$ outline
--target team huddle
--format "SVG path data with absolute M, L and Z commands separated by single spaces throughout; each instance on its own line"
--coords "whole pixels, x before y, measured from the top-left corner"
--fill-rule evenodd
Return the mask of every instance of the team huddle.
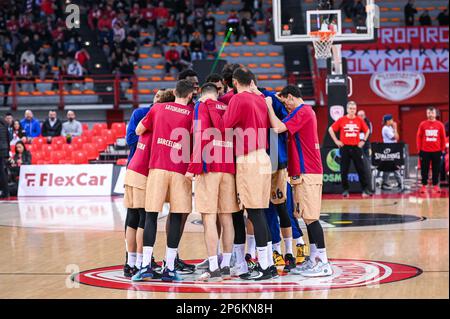
M 319 221 L 320 216 L 323 173 L 317 131 L 317 120 L 311 106 L 304 104 L 300 89 L 296 86 L 287 85 L 281 92 L 275 93 L 258 87 L 254 74 L 248 69 L 236 64 L 227 64 L 221 74 L 211 74 L 200 88 L 196 73 L 190 69 L 181 73 L 175 89 L 158 90 L 151 108 L 139 108 L 133 112 L 128 129 L 127 142 L 132 145 L 125 178 L 124 206 L 128 209 L 125 228 L 127 258 L 123 275 L 134 281 L 153 280 L 180 281 L 183 274 L 192 274 L 199 270 L 197 281 L 219 281 L 233 278 L 245 280 L 268 280 L 279 276 L 278 267 L 283 267 L 282 271 L 306 277 L 330 276 L 333 271 L 327 257 L 323 231 Z M 179 256 L 178 248 L 188 215 L 192 212 L 192 193 L 194 193 L 195 210 L 201 214 L 208 258 L 198 265 L 186 264 Z M 169 203 L 169 213 L 166 224 L 167 243 L 165 257 L 161 266 L 154 261 L 153 250 L 157 236 L 157 221 L 165 203 Z M 308 234 L 309 247 L 304 243 L 298 218 L 305 222 Z M 281 255 L 281 236 L 283 237 L 285 254 Z

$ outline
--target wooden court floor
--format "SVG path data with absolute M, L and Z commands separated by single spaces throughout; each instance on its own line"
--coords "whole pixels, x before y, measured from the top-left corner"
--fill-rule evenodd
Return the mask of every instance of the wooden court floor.
M 0 202 L 0 298 L 212 298 L 409 298 L 449 298 L 449 207 L 448 190 L 439 196 L 409 194 L 384 196 L 378 195 L 370 199 L 362 199 L 356 196 L 344 200 L 337 196 L 324 196 L 322 208 L 328 255 L 334 260 L 377 261 L 410 266 L 421 270 L 411 278 L 377 284 L 342 287 L 334 282 L 317 289 L 284 289 L 286 283 L 276 280 L 269 285 L 272 289 L 265 290 L 264 285 L 255 290 L 232 291 L 226 288 L 208 292 L 194 289 L 185 291 L 165 287 L 144 289 L 136 288 L 121 289 L 100 287 L 73 282 L 71 274 L 98 268 L 119 265 L 124 262 L 124 247 L 123 224 L 125 214 L 121 198 L 30 198 Z M 206 255 L 201 225 L 197 223 L 200 215 L 193 213 L 189 217 L 180 246 L 180 257 L 186 260 L 203 259 Z M 159 230 L 154 254 L 158 261 L 162 259 L 165 249 L 164 217 L 159 219 Z M 402 278 L 402 268 L 398 268 L 395 278 Z

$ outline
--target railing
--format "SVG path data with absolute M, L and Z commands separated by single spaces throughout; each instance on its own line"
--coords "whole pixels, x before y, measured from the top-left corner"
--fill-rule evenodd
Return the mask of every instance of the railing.
M 87 75 L 80 78 L 69 76 L 58 76 L 58 78 L 48 77 L 44 79 L 40 79 L 35 76 L 25 80 L 21 77 L 13 76 L 10 81 L 0 81 L 0 103 L 3 102 L 5 95 L 7 95 L 7 106 L 10 106 L 12 110 L 17 110 L 19 105 L 30 105 L 30 100 L 26 100 L 23 104 L 19 101 L 21 97 L 57 97 L 53 105 L 61 109 L 70 104 L 88 104 L 84 101 L 74 103 L 66 98 L 73 96 L 95 96 L 105 101 L 103 104 L 112 104 L 114 109 L 118 109 L 120 105 L 129 104 L 136 108 L 140 103 L 150 103 L 148 96 L 156 93 L 156 89 L 151 90 L 145 89 L 141 89 L 143 83 L 154 82 L 150 79 L 141 77 L 134 75 L 119 74 L 113 75 Z M 39 84 L 45 84 L 49 88 L 38 90 L 28 90 L 36 84 L 39 89 Z M 153 77 L 160 81 L 175 81 L 174 77 Z M 92 88 L 82 90 L 79 86 L 85 86 L 92 82 Z M 48 100 L 42 104 L 48 105 Z M 6 87 L 9 92 L 4 92 Z M 124 86 L 131 86 L 125 89 Z M 39 102 L 32 104 L 39 105 Z

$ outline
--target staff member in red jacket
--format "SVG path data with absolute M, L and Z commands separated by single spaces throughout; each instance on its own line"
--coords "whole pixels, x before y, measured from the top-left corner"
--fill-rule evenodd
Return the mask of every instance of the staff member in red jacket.
M 365 174 L 363 152 L 362 149 L 370 133 L 370 131 L 365 121 L 356 115 L 357 105 L 354 101 L 349 101 L 347 104 L 347 114 L 336 121 L 329 129 L 329 133 L 336 145 L 340 148 L 341 156 L 341 175 L 343 190 L 343 197 L 349 197 L 349 189 L 348 176 L 351 160 L 353 162 L 357 171 L 362 189 L 362 193 L 363 197 L 369 196 L 373 195 L 369 189 Z M 364 132 L 364 138 L 360 139 L 360 132 Z M 339 132 L 340 140 L 336 137 L 335 132 Z
M 420 190 L 421 193 L 425 193 L 428 181 L 430 162 L 432 166 L 432 176 L 433 192 L 440 192 L 439 181 L 439 177 L 441 161 L 441 157 L 446 148 L 445 135 L 445 129 L 443 123 L 437 120 L 436 119 L 436 108 L 432 107 L 428 107 L 426 112 L 427 116 L 427 120 L 421 122 L 418 128 L 416 140 L 421 164 L 422 186 Z

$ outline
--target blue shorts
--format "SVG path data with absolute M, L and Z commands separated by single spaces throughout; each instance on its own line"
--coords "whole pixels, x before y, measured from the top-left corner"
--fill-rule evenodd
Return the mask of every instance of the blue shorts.
M 277 243 L 281 241 L 280 230 L 280 226 L 279 221 L 278 214 L 274 205 L 271 202 L 268 209 L 265 209 L 265 213 L 268 225 L 271 232 L 272 238 L 272 243 Z M 293 215 L 294 207 L 294 203 L 292 194 L 292 190 L 290 185 L 288 182 L 287 189 L 287 208 L 289 216 L 291 220 L 293 236 L 294 240 L 304 235 L 301 230 L 297 219 L 295 219 Z

